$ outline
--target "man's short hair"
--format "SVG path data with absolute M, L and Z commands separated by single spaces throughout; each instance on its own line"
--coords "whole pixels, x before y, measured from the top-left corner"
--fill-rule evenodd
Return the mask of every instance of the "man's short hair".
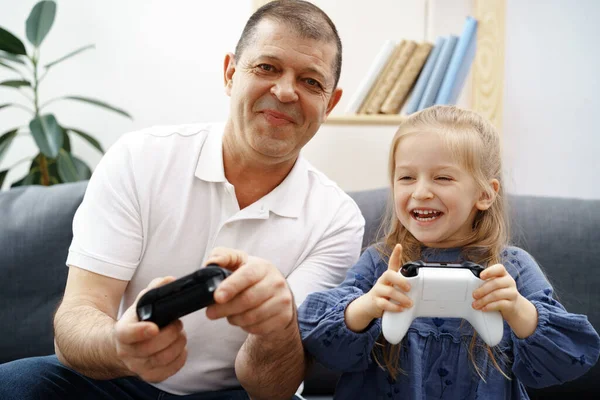
M 270 19 L 278 22 L 282 22 L 298 33 L 302 37 L 327 42 L 335 42 L 337 51 L 333 66 L 334 76 L 335 79 L 334 88 L 336 88 L 340 78 L 342 61 L 342 46 L 340 37 L 334 24 L 324 11 L 315 5 L 307 1 L 299 0 L 278 0 L 267 3 L 254 12 L 247 22 L 235 49 L 235 55 L 236 59 L 241 58 L 243 52 L 253 40 L 257 25 L 264 19 Z

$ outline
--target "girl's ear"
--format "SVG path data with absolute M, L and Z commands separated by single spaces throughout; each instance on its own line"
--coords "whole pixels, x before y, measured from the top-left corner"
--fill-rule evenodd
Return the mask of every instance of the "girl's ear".
M 479 199 L 475 205 L 477 209 L 483 211 L 489 209 L 492 205 L 496 198 L 499 191 L 500 185 L 499 181 L 496 179 L 492 179 L 489 183 L 488 190 L 484 190 L 481 194 Z

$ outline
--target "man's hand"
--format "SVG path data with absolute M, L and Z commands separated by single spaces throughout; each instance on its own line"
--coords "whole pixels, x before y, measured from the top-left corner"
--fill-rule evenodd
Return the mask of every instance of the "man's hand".
M 227 318 L 230 324 L 238 326 L 251 334 L 264 335 L 283 330 L 293 322 L 294 316 L 293 296 L 284 277 L 278 269 L 268 261 L 255 257 L 249 256 L 242 251 L 220 247 L 213 250 L 205 264 L 213 263 L 235 272 L 227 278 L 219 285 L 214 294 L 216 304 L 212 305 L 207 308 L 206 314 L 209 319 Z
M 155 278 L 147 288 L 141 291 L 133 305 L 129 307 L 115 325 L 113 333 L 113 341 L 116 347 L 116 353 L 120 360 L 132 373 L 149 382 L 161 382 L 173 375 L 181 369 L 187 360 L 186 337 L 182 322 L 177 320 L 160 330 L 157 325 L 152 322 L 140 322 L 136 313 L 136 305 L 142 295 L 151 289 L 165 284 L 174 281 L 175 277 Z

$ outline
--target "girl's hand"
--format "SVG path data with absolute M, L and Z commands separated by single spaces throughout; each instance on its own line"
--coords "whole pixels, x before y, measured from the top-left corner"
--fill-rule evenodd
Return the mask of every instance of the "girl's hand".
M 473 296 L 475 300 L 472 304 L 474 309 L 484 311 L 499 311 L 517 336 L 522 338 L 527 337 L 532 334 L 537 326 L 537 310 L 533 304 L 518 292 L 515 281 L 502 264 L 495 264 L 482 271 L 479 278 L 487 282 L 473 292 Z
M 388 270 L 384 272 L 370 291 L 355 300 L 346 308 L 345 317 L 347 327 L 355 332 L 359 332 L 365 329 L 373 319 L 381 318 L 384 311 L 400 312 L 413 305 L 412 300 L 404 293 L 410 291 L 410 285 L 404 276 L 398 273 L 401 266 L 400 263 L 402 252 L 402 246 L 397 243 L 389 259 Z M 394 285 L 401 289 L 399 291 Z

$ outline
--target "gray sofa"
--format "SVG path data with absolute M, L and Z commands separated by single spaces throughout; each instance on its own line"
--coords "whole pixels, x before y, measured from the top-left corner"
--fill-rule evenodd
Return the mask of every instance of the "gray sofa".
M 14 189 L 0 193 L 0 281 L 4 287 L 0 291 L 0 320 L 2 324 L 0 340 L 0 363 L 19 358 L 53 353 L 52 316 L 64 289 L 67 271 L 64 263 L 72 235 L 71 221 L 85 191 L 86 182 L 54 186 L 49 188 L 33 186 Z M 539 261 L 555 288 L 559 299 L 570 311 L 586 314 L 596 329 L 600 331 L 600 269 L 600 200 L 585 200 L 514 196 L 509 199 L 515 243 L 529 251 Z M 581 378 L 557 387 L 531 391 L 532 399 L 581 399 L 600 393 L 600 364 Z M 363 245 L 367 246 L 374 239 L 377 227 L 386 203 L 388 191 L 384 189 L 350 193 L 360 207 L 367 222 Z M 338 376 L 316 364 L 306 379 L 304 392 L 307 399 L 330 399 Z

